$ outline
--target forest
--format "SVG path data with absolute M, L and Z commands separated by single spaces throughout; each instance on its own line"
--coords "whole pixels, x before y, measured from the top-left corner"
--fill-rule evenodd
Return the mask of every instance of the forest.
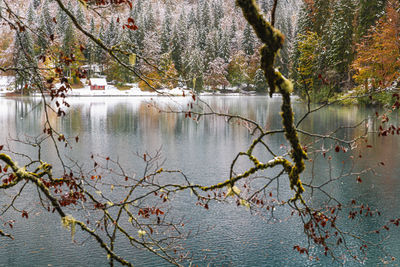
M 197 91 L 223 89 L 230 87 L 265 93 L 267 88 L 263 74 L 258 64 L 260 43 L 255 36 L 252 28 L 240 15 L 240 11 L 232 1 L 184 1 L 177 5 L 162 1 L 138 1 L 128 13 L 105 13 L 108 23 L 97 20 L 83 11 L 84 5 L 80 4 L 72 6 L 73 1 L 68 3 L 79 23 L 93 35 L 108 45 L 136 55 L 135 68 L 154 81 L 154 88 L 173 88 L 179 85 L 193 88 Z M 399 8 L 398 1 L 372 0 L 318 0 L 292 1 L 278 2 L 276 27 L 285 35 L 285 44 L 276 62 L 283 73 L 294 80 L 295 92 L 303 99 L 309 97 L 314 102 L 323 102 L 339 98 L 359 96 L 371 92 L 375 92 L 374 100 L 360 97 L 353 101 L 371 104 L 390 104 L 393 91 L 397 85 L 399 64 L 398 55 Z M 24 57 L 32 55 L 43 66 L 66 65 L 52 55 L 55 51 L 74 56 L 74 63 L 64 70 L 74 84 L 79 88 L 82 66 L 86 66 L 85 72 L 87 76 L 106 75 L 108 81 L 121 85 L 139 81 L 122 67 L 115 64 L 110 56 L 75 29 L 70 19 L 54 4 L 47 0 L 33 0 L 19 10 L 26 18 L 32 30 L 19 33 L 20 42 L 5 30 L 2 34 L 1 52 L 3 65 L 11 65 L 14 61 L 24 67 Z M 270 16 L 273 0 L 258 1 L 266 17 Z M 123 16 L 129 16 L 134 24 L 124 27 Z M 20 88 L 27 82 L 24 77 L 18 77 L 16 82 Z M 152 90 L 143 82 L 138 85 L 143 90 Z M 159 67 L 158 71 L 152 69 L 146 60 Z M 121 55 L 124 61 L 129 63 L 129 55 Z M 160 79 L 163 73 L 167 73 L 170 79 Z M 51 38 L 51 43 L 47 42 L 41 34 Z M 21 54 L 21 45 L 27 50 Z M 136 27 L 132 32 L 129 26 Z

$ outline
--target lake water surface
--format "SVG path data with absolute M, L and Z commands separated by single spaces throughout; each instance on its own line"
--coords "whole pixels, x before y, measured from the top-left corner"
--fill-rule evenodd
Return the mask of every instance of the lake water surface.
M 246 150 L 253 138 L 245 127 L 226 123 L 223 118 L 205 117 L 197 123 L 185 118 L 184 114 L 165 114 L 148 107 L 153 100 L 162 108 L 187 106 L 189 99 L 159 97 L 154 99 L 137 97 L 119 98 L 97 98 L 69 98 L 71 106 L 64 119 L 51 115 L 50 120 L 56 129 L 68 136 L 79 136 L 80 142 L 71 150 L 61 152 L 83 163 L 90 162 L 90 154 L 99 154 L 119 158 L 121 163 L 139 172 L 142 167 L 134 153 L 151 152 L 161 148 L 166 167 L 182 169 L 195 183 L 210 184 L 224 180 L 228 176 L 230 164 L 237 153 Z M 231 205 L 212 204 L 209 211 L 194 205 L 194 201 L 182 196 L 183 203 L 177 204 L 178 212 L 192 226 L 212 229 L 184 242 L 185 247 L 198 256 L 194 264 L 201 266 L 286 266 L 337 266 L 327 257 L 318 262 L 313 262 L 293 251 L 293 246 L 305 242 L 302 225 L 296 220 L 279 223 L 269 223 L 258 215 L 252 215 L 248 210 Z M 35 192 L 30 192 L 21 207 L 30 211 L 31 217 L 27 221 L 16 215 L 14 229 L 10 230 L 15 237 L 14 241 L 0 238 L 0 266 L 107 266 L 107 259 L 96 243 L 89 239 L 82 245 L 72 243 L 69 232 L 62 227 L 58 217 L 40 209 Z M 399 217 L 400 193 L 400 155 L 399 151 L 400 140 L 397 136 L 382 138 L 372 135 L 367 139 L 373 148 L 360 147 L 354 150 L 355 157 L 362 153 L 363 157 L 359 162 L 360 168 L 375 167 L 378 171 L 377 175 L 364 176 L 361 185 L 354 179 L 338 183 L 327 189 L 343 202 L 356 199 L 381 210 L 386 217 L 358 221 L 347 226 L 357 232 L 368 232 L 389 218 Z M 0 99 L 0 144 L 8 142 L 13 150 L 30 154 L 35 152 L 21 144 L 10 141 L 10 138 L 33 137 L 42 134 L 45 118 L 40 98 Z M 202 98 L 218 111 L 244 115 L 254 120 L 268 129 L 279 129 L 281 120 L 279 115 L 280 99 L 257 96 L 213 97 Z M 306 130 L 325 134 L 341 126 L 350 126 L 376 115 L 373 108 L 331 106 L 307 118 L 301 127 Z M 127 247 L 121 248 L 122 254 L 139 266 L 169 266 L 164 261 L 149 254 L 135 251 Z M 392 256 L 400 259 L 400 231 L 393 227 L 388 238 L 382 245 Z M 365 265 L 372 266 L 382 264 L 381 251 L 371 247 Z M 280 134 L 267 139 L 273 150 L 284 152 L 285 139 Z M 317 162 L 314 171 L 315 179 L 326 180 L 327 170 L 326 161 Z M 340 152 L 331 162 L 334 173 L 342 170 L 347 156 Z M 350 138 L 362 132 L 366 126 L 365 122 L 360 129 L 348 129 L 341 132 L 339 137 Z M 57 165 L 55 150 L 46 146 L 44 152 L 46 160 Z M 305 105 L 295 102 L 296 119 L 305 112 Z M 1 206 L 10 199 L 2 190 L 0 196 Z M 311 142 L 310 137 L 300 136 L 304 143 Z M 345 266 L 357 266 L 360 264 L 349 261 Z M 281 193 L 289 197 L 293 193 L 287 190 Z M 333 144 L 328 142 L 322 146 L 328 147 Z M 384 166 L 378 166 L 377 162 L 384 162 Z M 398 118 L 394 115 L 392 119 L 397 123 Z M 311 176 L 309 169 L 304 176 Z M 397 260 L 389 265 L 399 264 Z

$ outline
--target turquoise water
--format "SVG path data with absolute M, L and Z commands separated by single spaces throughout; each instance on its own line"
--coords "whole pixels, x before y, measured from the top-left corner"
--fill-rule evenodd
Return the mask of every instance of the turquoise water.
M 166 167 L 182 169 L 194 183 L 210 184 L 224 180 L 228 175 L 230 165 L 236 153 L 247 150 L 253 139 L 247 129 L 236 124 L 227 124 L 223 118 L 210 117 L 201 119 L 199 124 L 187 119 L 182 115 L 160 113 L 148 106 L 152 101 L 164 109 L 185 107 L 189 100 L 182 98 L 121 98 L 69 98 L 71 106 L 64 118 L 49 116 L 56 129 L 68 136 L 79 136 L 81 142 L 73 145 L 73 150 L 62 150 L 63 155 L 73 158 L 84 164 L 90 164 L 90 154 L 106 155 L 116 158 L 130 170 L 141 172 L 142 164 L 138 163 L 135 153 L 151 152 L 161 148 Z M 176 215 L 184 217 L 188 228 L 201 229 L 201 234 L 184 241 L 184 247 L 194 255 L 193 264 L 201 266 L 288 266 L 337 266 L 330 258 L 321 257 L 321 261 L 310 261 L 305 257 L 293 251 L 293 246 L 299 244 L 306 245 L 302 226 L 297 218 L 286 218 L 286 210 L 279 211 L 277 218 L 283 221 L 268 222 L 263 216 L 251 213 L 244 208 L 239 208 L 234 204 L 211 204 L 209 211 L 194 205 L 195 201 L 188 193 L 175 198 Z M 23 196 L 23 201 L 18 205 L 31 213 L 28 221 L 12 214 L 1 219 L 15 219 L 16 223 L 11 232 L 15 237 L 14 242 L 4 238 L 0 239 L 0 266 L 107 266 L 107 259 L 95 242 L 77 234 L 77 243 L 72 243 L 69 232 L 62 227 L 58 217 L 41 209 L 35 191 L 27 190 Z M 343 224 L 346 229 L 351 229 L 360 235 L 382 225 L 388 218 L 399 217 L 398 206 L 400 202 L 400 183 L 398 179 L 400 159 L 398 137 L 379 138 L 374 134 L 367 139 L 373 147 L 368 149 L 361 145 L 353 151 L 356 156 L 362 152 L 363 158 L 358 161 L 358 169 L 376 167 L 377 175 L 363 175 L 363 184 L 358 184 L 353 177 L 334 184 L 326 189 L 344 203 L 354 198 L 381 210 L 385 216 Z M 10 138 L 26 138 L 36 136 L 42 133 L 45 118 L 40 99 L 0 99 L 0 143 L 9 143 L 13 150 L 29 154 L 35 151 L 21 144 L 10 141 Z M 268 129 L 278 129 L 281 120 L 279 113 L 280 98 L 234 96 L 228 97 L 203 97 L 205 101 L 218 111 L 244 115 L 255 120 Z M 329 107 L 305 120 L 301 127 L 305 130 L 326 134 L 341 125 L 349 126 L 368 118 L 371 128 L 375 109 L 354 107 Z M 138 266 L 168 266 L 164 261 L 148 253 L 135 250 L 122 243 L 118 252 Z M 314 170 L 310 161 L 304 179 L 309 179 L 312 169 L 317 182 L 323 182 L 329 173 L 326 160 L 320 157 L 315 160 Z M 394 227 L 382 245 L 393 257 L 400 258 L 399 242 L 400 232 Z M 338 153 L 332 160 L 332 173 L 338 175 L 349 158 L 350 154 Z M 371 247 L 365 265 L 373 266 L 383 264 L 382 251 Z M 281 134 L 267 139 L 273 150 L 284 152 L 285 140 Z M 365 123 L 358 129 L 347 129 L 340 132 L 339 137 L 350 138 L 365 130 Z M 51 146 L 44 146 L 45 159 L 57 165 L 56 153 Z M 305 112 L 305 106 L 300 103 L 295 103 L 296 118 Z M 283 198 L 292 196 L 290 191 L 282 187 L 281 192 Z M 0 194 L 2 203 L 10 200 L 3 190 Z M 315 195 L 309 202 L 317 204 L 321 196 Z M 346 261 L 345 266 L 359 266 L 356 262 Z M 300 135 L 304 144 L 312 140 L 308 137 Z M 264 162 L 269 160 L 262 151 L 258 151 Z M 327 141 L 321 146 L 328 148 L 333 144 Z M 379 241 L 374 235 L 369 241 Z M 378 166 L 377 162 L 384 162 L 385 166 Z M 389 265 L 397 265 L 395 260 Z

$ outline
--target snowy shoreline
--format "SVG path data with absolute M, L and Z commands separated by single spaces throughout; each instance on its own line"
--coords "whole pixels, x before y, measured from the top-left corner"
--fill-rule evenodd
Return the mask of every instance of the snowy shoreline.
M 194 94 L 191 90 L 187 90 L 182 88 L 166 89 L 161 89 L 156 92 L 141 91 L 139 88 L 133 87 L 127 90 L 120 90 L 112 86 L 108 86 L 107 90 L 90 90 L 90 88 L 86 86 L 85 88 L 75 89 L 69 90 L 66 95 L 68 97 L 190 97 Z M 249 92 L 244 93 L 232 92 L 233 93 L 210 92 L 203 92 L 197 95 L 202 96 L 252 96 L 257 94 Z M 17 97 L 21 96 L 11 91 L 5 92 L 0 92 L 0 97 Z M 27 97 L 39 97 L 43 96 L 39 93 L 33 93 Z

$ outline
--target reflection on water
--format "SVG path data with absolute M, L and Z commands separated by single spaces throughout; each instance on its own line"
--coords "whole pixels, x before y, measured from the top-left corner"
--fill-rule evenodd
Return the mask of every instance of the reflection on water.
M 71 149 L 62 150 L 63 154 L 85 163 L 92 153 L 118 157 L 122 163 L 136 169 L 141 169 L 134 156 L 135 152 L 153 151 L 161 147 L 168 167 L 181 169 L 196 182 L 207 184 L 218 182 L 226 177 L 232 160 L 237 152 L 245 150 L 251 142 L 251 136 L 245 128 L 234 123 L 229 125 L 220 117 L 203 118 L 197 123 L 180 114 L 162 113 L 151 107 L 154 102 L 163 109 L 186 107 L 190 100 L 183 98 L 140 98 L 69 98 L 71 106 L 64 118 L 60 119 L 53 113 L 48 113 L 49 119 L 57 130 L 71 137 L 79 136 L 80 142 Z M 180 204 L 180 211 L 192 224 L 213 226 L 213 230 L 184 243 L 191 251 L 207 256 L 206 260 L 197 263 L 202 266 L 210 262 L 216 266 L 288 266 L 313 265 L 292 251 L 294 243 L 303 240 L 301 225 L 293 223 L 269 224 L 245 210 L 231 205 L 211 205 L 209 212 L 195 206 L 190 202 Z M 14 230 L 16 241 L 2 240 L 0 247 L 0 266 L 7 266 L 81 266 L 106 265 L 106 259 L 95 243 L 89 240 L 82 246 L 72 244 L 68 232 L 64 230 L 56 217 L 37 209 L 27 223 L 19 217 Z M 369 136 L 369 143 L 373 145 L 372 150 L 361 146 L 354 150 L 355 155 L 364 155 L 359 161 L 361 167 L 377 167 L 381 176 L 365 177 L 362 185 L 349 180 L 344 186 L 338 183 L 328 189 L 344 202 L 356 196 L 358 200 L 373 204 L 384 212 L 399 215 L 393 210 L 400 202 L 400 189 L 397 170 L 400 160 L 398 137 L 380 138 Z M 0 143 L 4 143 L 8 137 L 38 136 L 42 133 L 46 117 L 40 99 L 21 98 L 17 99 L 0 99 Z M 254 97 L 207 97 L 203 99 L 217 111 L 243 115 L 258 122 L 267 129 L 279 129 L 281 120 L 279 114 L 280 98 Z M 373 110 L 354 106 L 346 107 L 332 106 L 314 114 L 301 125 L 303 130 L 328 134 L 339 126 L 350 126 L 367 119 L 358 129 L 345 128 L 338 133 L 340 138 L 350 138 L 363 133 L 367 127 L 375 127 L 367 114 L 374 114 Z M 138 259 L 138 266 L 166 265 L 163 261 L 146 254 L 137 254 L 127 249 L 123 252 L 131 259 Z M 400 234 L 397 230 L 392 230 L 392 237 L 384 245 L 399 259 L 400 253 L 396 241 Z M 281 134 L 267 138 L 273 149 L 281 154 L 285 140 Z M 324 180 L 327 171 L 326 159 L 316 159 L 316 179 Z M 373 220 L 366 220 L 351 226 L 359 232 L 373 228 L 377 222 Z M 332 160 L 334 172 L 339 172 L 348 156 L 342 153 Z M 45 148 L 46 160 L 57 165 L 54 149 L 50 146 Z M 380 261 L 377 252 L 372 250 L 367 264 L 376 265 Z M 33 194 L 26 194 L 26 208 L 31 209 L 32 203 L 39 205 Z M 306 107 L 300 103 L 295 103 L 296 119 L 305 113 Z M 10 142 L 14 150 L 32 153 L 26 146 Z M 335 143 L 326 141 L 318 143 L 319 147 L 327 149 Z M 306 144 L 312 140 L 309 136 L 301 135 L 302 142 Z M 325 266 L 331 263 L 328 259 L 323 259 L 320 265 Z M 378 167 L 377 162 L 385 162 L 385 167 Z M 304 179 L 311 174 L 307 169 Z

